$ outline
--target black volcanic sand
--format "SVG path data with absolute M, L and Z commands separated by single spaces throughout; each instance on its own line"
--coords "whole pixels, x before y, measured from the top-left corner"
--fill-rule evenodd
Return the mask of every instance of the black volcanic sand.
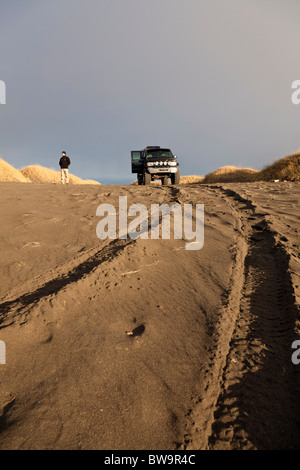
M 299 371 L 291 360 L 291 342 L 299 338 L 299 246 L 298 239 L 300 186 L 296 183 L 250 183 L 246 184 L 159 186 L 112 186 L 0 183 L 1 206 L 0 249 L 0 339 L 6 343 L 7 365 L 0 364 L 0 449 L 153 449 L 270 449 L 299 447 Z M 119 239 L 99 240 L 96 235 L 96 209 L 103 202 L 118 206 L 118 196 L 127 196 L 129 205 L 140 202 L 150 210 L 151 204 L 205 204 L 205 246 L 199 251 L 185 250 L 186 240 Z

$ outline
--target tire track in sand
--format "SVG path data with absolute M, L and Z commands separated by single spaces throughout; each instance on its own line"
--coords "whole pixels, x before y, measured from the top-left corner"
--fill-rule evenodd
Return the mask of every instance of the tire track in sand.
M 77 282 L 89 274 L 101 264 L 114 258 L 120 254 L 125 248 L 134 243 L 134 240 L 121 240 L 117 239 L 111 241 L 106 245 L 97 250 L 93 249 L 89 250 L 88 254 L 83 260 L 78 258 L 76 265 L 66 271 L 63 270 L 64 265 L 54 270 L 50 271 L 51 277 L 45 282 L 38 283 L 38 279 L 32 280 L 30 289 L 21 295 L 15 298 L 9 300 L 3 299 L 0 305 L 0 329 L 7 327 L 16 321 L 23 321 L 25 316 L 29 315 L 28 308 L 36 304 L 42 299 L 46 297 L 55 295 L 61 290 L 70 284 Z M 68 268 L 68 262 L 64 264 Z
M 184 449 L 294 449 L 300 444 L 299 409 L 299 379 L 294 366 L 291 361 L 291 346 L 294 336 L 295 321 L 299 314 L 295 301 L 289 270 L 289 256 L 285 251 L 283 246 L 277 243 L 276 238 L 265 218 L 266 214 L 258 213 L 252 202 L 240 196 L 237 192 L 219 186 L 206 188 L 214 194 L 222 192 L 237 217 L 237 229 L 240 234 L 237 243 L 231 284 L 226 301 L 220 310 L 220 319 L 217 329 L 216 347 L 211 356 L 212 362 L 207 370 L 203 395 L 197 398 L 191 414 L 192 424 L 191 430 L 186 434 Z
M 111 260 L 117 256 L 129 246 L 135 244 L 135 239 L 128 238 L 124 240 L 118 238 L 107 242 L 99 248 L 97 247 L 89 249 L 83 254 L 56 267 L 39 277 L 32 279 L 26 283 L 25 289 L 21 295 L 10 291 L 10 295 L 0 299 L 0 329 L 5 328 L 16 322 L 23 322 L 30 313 L 30 308 L 46 297 L 53 296 L 70 284 L 77 282 L 89 275 L 100 265 L 105 262 Z M 170 201 L 180 203 L 176 197 L 180 189 L 167 187 L 163 189 L 162 199 L 159 204 L 166 204 Z M 151 219 L 151 215 L 148 218 L 148 226 L 150 229 Z M 162 217 L 160 215 L 158 223 L 162 224 Z M 170 188 L 171 198 L 168 190 Z

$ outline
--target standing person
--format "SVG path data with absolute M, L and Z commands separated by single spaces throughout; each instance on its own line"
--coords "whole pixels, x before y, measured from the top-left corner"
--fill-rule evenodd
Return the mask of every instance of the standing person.
M 62 152 L 62 156 L 60 159 L 59 163 L 61 170 L 61 183 L 64 184 L 64 183 L 68 184 L 69 182 L 69 180 L 68 169 L 71 163 L 70 158 L 67 156 L 65 151 Z

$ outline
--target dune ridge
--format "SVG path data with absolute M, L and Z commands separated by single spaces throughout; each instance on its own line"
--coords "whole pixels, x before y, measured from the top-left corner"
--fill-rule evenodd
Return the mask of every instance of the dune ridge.
M 266 181 L 276 179 L 292 181 L 300 181 L 300 151 L 291 154 L 286 156 L 265 167 L 259 174 L 260 179 Z
M 4 160 L 0 158 L 0 181 L 5 182 L 18 182 L 29 183 L 33 182 L 46 183 L 60 183 L 61 179 L 60 172 L 53 169 L 50 169 L 37 164 L 25 167 L 20 170 L 16 169 L 11 165 Z M 69 180 L 70 184 L 93 184 L 100 185 L 100 183 L 96 181 L 87 179 L 87 180 L 82 179 L 72 174 L 69 174 Z
M 266 166 L 261 170 L 249 168 L 242 168 L 235 166 L 224 166 L 208 174 L 203 177 L 199 177 L 195 175 L 181 178 L 181 184 L 198 183 L 208 184 L 213 183 L 237 183 L 261 181 L 272 181 L 276 180 L 287 181 L 300 181 L 300 151 L 294 153 L 277 160 L 271 164 Z
M 52 183 L 60 183 L 61 179 L 60 172 L 53 169 L 46 168 L 42 166 L 38 165 L 31 165 L 21 169 L 21 174 L 31 182 Z M 70 184 L 101 184 L 93 180 L 84 180 L 72 174 L 69 174 L 69 178 Z
M 21 172 L 21 171 L 16 169 L 8 163 L 7 162 L 0 158 L 0 181 L 7 182 L 28 182 L 28 179 Z
M 259 171 L 251 168 L 239 168 L 235 166 L 224 166 L 206 175 L 201 182 L 205 184 L 207 183 L 224 182 L 244 182 L 255 181 Z
M 201 183 L 204 179 L 204 176 L 192 175 L 185 175 L 187 176 L 182 176 L 180 180 L 180 184 Z

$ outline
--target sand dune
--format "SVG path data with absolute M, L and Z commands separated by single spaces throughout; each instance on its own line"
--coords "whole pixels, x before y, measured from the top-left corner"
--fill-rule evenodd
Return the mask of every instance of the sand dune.
M 218 169 L 211 173 L 207 174 L 201 182 L 205 184 L 220 182 L 247 182 L 255 180 L 259 171 L 254 169 L 248 168 L 240 168 L 233 166 L 225 166 Z
M 165 449 L 296 449 L 300 444 L 299 417 L 299 371 L 291 360 L 291 344 L 299 335 L 299 254 L 298 241 L 300 189 L 297 183 L 255 183 L 240 184 L 160 186 L 71 186 L 67 192 L 61 185 L 1 183 L 0 230 L 0 338 L 7 346 L 7 364 L 0 368 L 0 449 Z M 203 203 L 205 207 L 205 242 L 201 251 L 186 251 L 184 240 L 119 239 L 102 241 L 96 238 L 96 211 L 99 201 L 117 206 L 119 195 L 127 195 L 129 205 L 139 202 L 150 208 L 153 203 Z
M 15 169 L 15 168 L 0 158 L 0 181 L 7 182 L 25 182 L 54 183 L 60 183 L 61 179 L 60 172 L 52 169 L 49 169 L 39 165 L 34 165 L 28 166 L 20 170 Z M 95 184 L 99 185 L 100 183 L 96 181 L 92 180 L 84 180 L 74 175 L 69 174 L 69 180 L 70 184 Z
M 180 184 L 184 184 L 197 183 L 201 182 L 205 179 L 204 178 L 203 176 L 189 175 L 185 175 L 187 176 L 181 176 L 180 183 Z
M 28 179 L 23 175 L 21 171 L 17 170 L 12 166 L 6 162 L 2 159 L 0 159 L 0 181 L 7 182 L 28 182 Z
M 39 165 L 32 165 L 21 169 L 21 173 L 26 177 L 28 181 L 32 182 L 49 183 L 60 183 L 61 179 L 60 172 L 55 170 L 46 168 Z M 76 176 L 69 173 L 69 180 L 70 184 L 101 184 L 97 182 L 90 180 L 84 180 Z
M 296 153 L 292 154 L 285 157 L 276 161 L 272 164 L 265 167 L 259 174 L 259 178 L 263 180 L 275 180 L 275 179 L 291 181 L 300 181 L 300 152 Z
M 185 181 L 183 176 L 182 183 L 199 182 L 205 184 L 215 183 L 236 182 L 270 181 L 278 180 L 281 181 L 300 181 L 300 152 L 296 152 L 296 153 L 286 156 L 265 167 L 262 171 L 250 168 L 241 168 L 234 166 L 224 166 L 206 175 L 198 181 L 197 180 L 197 176 L 185 177 L 190 179 Z M 194 181 L 190 180 L 194 177 Z

